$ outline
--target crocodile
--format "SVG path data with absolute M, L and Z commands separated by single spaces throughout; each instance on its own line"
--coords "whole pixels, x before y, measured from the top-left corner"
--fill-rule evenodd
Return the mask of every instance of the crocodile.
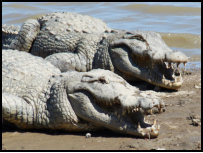
M 22 26 L 16 38 L 10 43 L 10 48 L 29 52 L 34 55 L 42 57 L 49 61 L 63 72 L 75 70 L 75 71 L 84 72 L 99 68 L 109 70 L 119 75 L 128 81 L 137 81 L 141 80 L 160 87 L 176 90 L 181 87 L 183 80 L 178 67 L 180 63 L 186 64 L 189 58 L 181 52 L 177 51 L 174 51 L 167 46 L 158 33 L 146 31 L 129 31 L 112 29 L 107 27 L 106 24 L 101 21 L 91 17 L 87 19 L 82 15 L 78 14 L 70 15 L 72 13 L 51 13 L 46 15 L 45 15 L 38 19 L 28 19 Z M 95 28 L 100 25 L 103 27 Z
M 108 129 L 116 132 L 143 138 L 155 138 L 158 136 L 160 127 L 155 120 L 153 124 L 146 122 L 142 110 L 149 110 L 153 108 L 161 109 L 164 108 L 164 102 L 159 99 L 152 97 L 143 97 L 137 88 L 130 85 L 120 76 L 108 70 L 100 69 L 95 69 L 88 72 L 84 72 L 70 71 L 61 73 L 60 70 L 47 61 L 40 57 L 34 56 L 26 52 L 21 52 L 17 50 L 9 50 L 2 50 L 2 109 L 3 123 L 6 122 L 13 124 L 22 129 L 34 129 L 74 131 L 95 131 L 103 129 Z

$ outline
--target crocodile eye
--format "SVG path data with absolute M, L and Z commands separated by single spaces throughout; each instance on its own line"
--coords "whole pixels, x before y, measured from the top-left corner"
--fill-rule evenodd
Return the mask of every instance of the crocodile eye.
M 128 31 L 125 33 L 128 34 L 133 35 L 133 33 Z
M 87 75 L 85 75 L 83 76 L 81 81 L 84 82 L 90 82 L 88 83 L 96 82 L 104 84 L 108 84 L 109 83 L 108 79 L 104 76 L 94 77 L 96 76 Z
M 104 76 L 100 77 L 99 76 L 98 81 L 101 82 L 103 84 L 108 84 L 108 82 L 105 78 Z

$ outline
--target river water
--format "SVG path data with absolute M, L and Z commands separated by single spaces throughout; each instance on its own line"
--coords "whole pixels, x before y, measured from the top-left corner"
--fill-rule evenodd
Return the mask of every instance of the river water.
M 2 2 L 2 24 L 8 24 L 21 25 L 26 19 L 48 13 L 55 12 L 75 12 L 92 16 L 101 19 L 106 22 L 109 27 L 117 29 L 133 30 L 137 30 L 152 31 L 159 32 L 166 43 L 173 49 L 182 51 L 189 56 L 192 63 L 196 63 L 196 67 L 201 67 L 201 3 L 199 2 L 132 2 Z

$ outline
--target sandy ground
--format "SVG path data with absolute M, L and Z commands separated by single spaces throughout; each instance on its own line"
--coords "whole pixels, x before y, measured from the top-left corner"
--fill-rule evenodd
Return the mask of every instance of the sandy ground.
M 85 137 L 86 133 L 57 133 L 31 132 L 27 132 L 14 129 L 3 128 L 2 133 L 2 149 L 5 150 L 71 150 L 152 150 L 156 149 L 177 150 L 201 150 L 201 125 L 198 124 L 198 119 L 201 115 L 201 70 L 196 70 L 190 74 L 184 75 L 184 84 L 178 92 L 172 92 L 164 91 L 165 95 L 163 99 L 167 105 L 166 107 L 166 111 L 160 114 L 150 115 L 146 116 L 150 121 L 156 117 L 158 119 L 158 123 L 161 125 L 160 134 L 158 138 L 152 139 L 143 139 L 137 138 L 130 136 L 125 136 L 115 133 L 106 130 L 98 132 L 91 132 L 92 137 L 88 138 Z M 192 124 L 192 118 L 196 118 L 197 124 L 196 126 Z

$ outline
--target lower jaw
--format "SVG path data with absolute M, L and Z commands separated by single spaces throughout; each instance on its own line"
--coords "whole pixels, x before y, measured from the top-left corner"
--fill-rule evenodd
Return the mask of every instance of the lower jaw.
M 157 86 L 169 89 L 175 90 L 179 89 L 182 85 L 183 82 L 182 81 L 176 82 L 172 82 L 168 80 L 160 82 L 153 82 L 150 80 L 151 81 L 147 81 L 150 83 Z

